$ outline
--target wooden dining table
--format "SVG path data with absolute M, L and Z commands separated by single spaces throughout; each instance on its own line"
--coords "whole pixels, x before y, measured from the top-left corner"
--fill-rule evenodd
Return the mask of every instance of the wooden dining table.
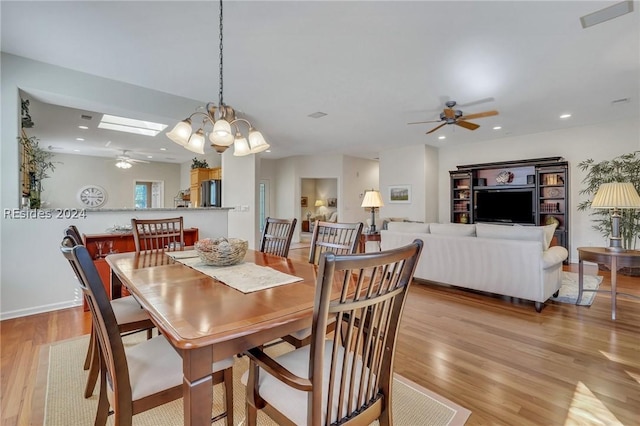
M 317 272 L 317 266 L 248 249 L 244 261 L 271 268 L 301 278 L 302 281 L 245 294 L 175 260 L 163 252 L 111 254 L 106 259 L 111 269 L 112 298 L 120 297 L 124 286 L 149 313 L 153 322 L 181 356 L 183 361 L 184 425 L 210 425 L 213 400 L 212 363 L 268 342 L 311 325 Z

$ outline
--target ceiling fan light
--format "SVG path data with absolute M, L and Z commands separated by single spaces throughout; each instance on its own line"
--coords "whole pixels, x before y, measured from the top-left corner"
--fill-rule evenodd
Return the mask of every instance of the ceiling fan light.
M 191 120 L 188 118 L 184 120 L 176 124 L 176 125 L 171 131 L 166 134 L 167 137 L 177 144 L 182 146 L 186 146 L 192 133 Z
M 224 119 L 221 118 L 216 121 L 213 127 L 213 133 L 215 133 L 217 139 L 218 138 L 225 138 L 229 136 L 229 135 L 233 136 L 230 123 Z
M 262 134 L 258 131 L 253 128 L 249 129 L 249 137 L 248 135 L 250 149 L 250 153 L 255 154 L 266 150 L 270 148 L 270 146 L 265 140 Z
M 248 141 L 238 132 L 235 139 L 234 146 L 234 156 L 245 156 L 250 154 L 251 152 Z
M 120 160 L 114 165 L 117 167 L 123 169 L 127 169 L 132 167 L 132 164 L 124 160 Z
M 202 127 L 196 131 L 196 132 L 192 134 L 188 141 L 188 142 L 185 146 L 185 148 L 195 153 L 199 154 L 204 155 L 204 133 Z

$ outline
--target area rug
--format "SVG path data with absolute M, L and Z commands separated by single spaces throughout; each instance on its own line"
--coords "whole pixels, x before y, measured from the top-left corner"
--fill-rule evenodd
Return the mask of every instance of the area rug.
M 97 403 L 97 386 L 95 395 L 87 400 L 82 397 L 87 373 L 81 369 L 88 342 L 87 336 L 44 346 L 41 353 L 40 381 L 46 384 L 46 392 L 43 425 L 50 426 L 84 426 L 93 424 Z M 424 425 L 448 425 L 452 426 L 463 425 L 472 412 L 396 374 L 393 387 L 393 407 L 394 423 L 401 426 Z M 177 426 L 183 424 L 183 408 L 181 399 L 134 416 L 133 424 L 141 426 Z M 245 386 L 240 383 L 240 377 L 248 367 L 247 357 L 236 358 L 234 369 L 234 424 L 244 425 Z M 214 390 L 214 403 L 213 414 L 220 414 L 223 406 L 222 398 L 223 392 L 222 385 L 215 385 Z M 259 412 L 258 424 L 262 426 L 278 426 L 270 418 Z M 272 355 L 290 350 L 284 342 L 268 348 Z M 128 345 L 135 343 L 136 336 L 128 336 Z M 113 418 L 109 416 L 108 425 L 114 425 Z M 218 425 L 225 425 L 224 419 L 213 424 Z
M 578 293 L 578 273 L 563 271 L 563 278 L 558 297 L 551 297 L 550 300 L 551 300 L 563 303 L 576 304 Z M 583 285 L 585 289 L 597 290 L 603 278 L 602 276 L 589 275 L 585 274 Z M 597 293 L 589 291 L 591 292 L 583 292 L 583 294 L 580 306 L 590 306 L 593 302 Z

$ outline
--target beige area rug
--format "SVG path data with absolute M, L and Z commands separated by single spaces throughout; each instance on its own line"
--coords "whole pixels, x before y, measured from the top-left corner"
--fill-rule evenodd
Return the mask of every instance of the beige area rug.
M 46 402 L 44 418 L 42 424 L 48 426 L 85 426 L 93 424 L 97 402 L 97 386 L 95 395 L 89 399 L 82 398 L 87 372 L 81 369 L 88 342 L 88 336 L 42 346 L 39 380 L 46 386 Z M 464 425 L 471 412 L 466 409 L 396 374 L 393 389 L 394 424 L 402 426 L 436 425 Z M 138 426 L 177 426 L 183 424 L 183 408 L 181 399 L 134 416 L 133 424 Z M 245 387 L 240 382 L 240 377 L 248 367 L 247 357 L 237 358 L 234 367 L 234 424 L 244 425 L 244 411 Z M 214 389 L 214 415 L 221 412 L 223 405 L 222 398 L 223 392 L 222 385 L 216 385 Z M 267 349 L 272 355 L 290 350 L 287 343 L 275 345 Z M 257 424 L 267 426 L 278 426 L 269 418 L 260 412 Z M 134 335 L 126 337 L 131 345 L 139 337 Z M 215 425 L 224 425 L 226 420 L 222 419 Z M 111 416 L 106 424 L 113 425 L 113 420 Z
M 563 303 L 575 304 L 578 296 L 578 274 L 573 272 L 563 271 L 563 279 L 559 294 L 557 297 L 551 297 L 550 300 L 551 300 Z M 584 274 L 584 289 L 597 290 L 604 277 L 599 276 Z M 597 293 L 592 291 L 583 292 L 583 294 L 580 306 L 590 306 L 593 302 Z
M 310 241 L 301 241 L 299 242 L 292 242 L 290 246 L 290 250 L 298 249 L 302 249 L 309 248 L 310 246 Z

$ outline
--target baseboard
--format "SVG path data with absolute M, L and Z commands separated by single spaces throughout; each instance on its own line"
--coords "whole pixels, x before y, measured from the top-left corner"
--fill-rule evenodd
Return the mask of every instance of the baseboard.
M 5 312 L 0 312 L 0 321 L 3 320 L 27 316 L 41 313 L 65 309 L 80 306 L 82 306 L 82 300 L 78 301 L 71 301 L 63 302 L 52 304 L 33 307 Z

